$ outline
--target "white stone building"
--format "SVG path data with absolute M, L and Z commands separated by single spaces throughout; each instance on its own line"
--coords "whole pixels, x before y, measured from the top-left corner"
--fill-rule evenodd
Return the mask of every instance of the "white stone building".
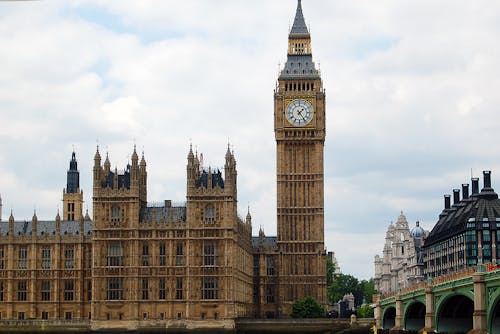
M 422 247 L 425 239 L 429 232 L 420 227 L 417 220 L 416 225 L 410 230 L 405 216 L 402 211 L 395 225 L 391 222 L 386 233 L 384 249 L 382 257 L 375 255 L 375 274 L 374 281 L 376 290 L 381 293 L 389 293 L 421 282 L 425 279 L 423 275 L 423 254 Z

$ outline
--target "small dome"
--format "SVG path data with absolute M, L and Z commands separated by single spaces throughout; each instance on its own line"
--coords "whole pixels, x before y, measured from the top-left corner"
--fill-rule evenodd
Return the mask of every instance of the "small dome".
M 419 226 L 419 221 L 417 221 L 416 224 L 417 225 L 413 228 L 412 229 L 410 233 L 413 238 L 421 238 L 423 237 L 425 232 L 423 228 Z

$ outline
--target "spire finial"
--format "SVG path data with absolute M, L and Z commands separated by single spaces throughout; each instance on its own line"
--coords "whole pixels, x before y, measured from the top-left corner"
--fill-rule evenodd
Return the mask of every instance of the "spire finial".
M 290 35 L 309 35 L 309 32 L 305 22 L 302 9 L 301 0 L 298 0 L 297 8 L 295 17 L 293 25 L 290 32 Z

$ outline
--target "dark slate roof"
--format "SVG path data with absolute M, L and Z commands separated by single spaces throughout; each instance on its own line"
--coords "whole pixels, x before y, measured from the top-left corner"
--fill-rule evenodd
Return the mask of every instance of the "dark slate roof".
M 270 237 L 265 236 L 263 242 L 263 247 L 266 248 L 270 248 L 268 247 L 275 248 L 277 247 L 277 237 L 275 236 L 268 236 Z M 252 238 L 252 244 L 253 248 L 259 248 L 260 238 L 261 237 L 255 236 L 253 237 Z
M 182 222 L 186 222 L 186 206 L 176 207 L 168 207 L 164 206 L 162 207 L 145 207 L 140 209 L 140 222 L 169 223 Z
M 221 171 L 217 169 L 217 172 L 211 174 L 212 180 L 212 188 L 214 188 L 217 186 L 221 187 L 219 188 L 224 188 L 224 182 Z M 195 186 L 198 188 L 203 186 L 203 187 L 207 188 L 208 186 L 208 179 L 209 173 L 206 171 L 204 169 L 200 177 L 196 182 Z
M 123 174 L 118 173 L 118 189 L 124 188 L 129 189 L 130 189 L 130 165 L 127 165 L 127 167 L 123 173 Z M 114 183 L 115 173 L 111 171 L 110 171 L 106 180 L 102 185 L 103 188 L 107 187 L 114 188 Z
M 66 192 L 69 193 L 77 193 L 77 192 L 79 188 L 79 172 L 77 166 L 77 162 L 75 152 L 72 152 L 72 157 L 70 161 L 70 167 L 67 173 L 67 183 Z
M 79 234 L 79 221 L 60 221 L 60 233 L 62 237 L 67 236 L 75 236 Z M 37 235 L 40 236 L 48 235 L 49 236 L 55 236 L 56 228 L 56 221 L 37 221 Z M 32 221 L 14 221 L 14 236 L 32 236 Z M 9 222 L 5 221 L 0 223 L 0 236 L 7 236 L 9 231 Z M 90 235 L 92 231 L 92 221 L 88 220 L 84 222 L 84 235 Z
M 282 79 L 291 78 L 289 79 L 298 78 L 310 78 L 314 79 L 320 77 L 320 73 L 316 68 L 311 55 L 288 55 L 287 60 L 283 69 L 281 72 L 280 77 Z
M 461 200 L 458 204 L 454 204 L 451 208 L 443 210 L 438 221 L 428 236 L 425 240 L 424 248 L 449 238 L 463 233 L 467 228 L 467 222 L 490 222 L 490 228 L 496 229 L 496 222 L 500 222 L 500 200 L 495 192 L 490 188 L 485 188 L 478 194 L 476 194 L 467 199 Z M 480 225 L 478 228 L 482 228 Z
M 301 3 L 301 0 L 298 0 L 297 11 L 296 9 L 296 14 L 292 28 L 290 32 L 290 36 L 293 37 L 293 35 L 309 35 L 309 32 L 307 27 L 305 21 L 303 14 Z

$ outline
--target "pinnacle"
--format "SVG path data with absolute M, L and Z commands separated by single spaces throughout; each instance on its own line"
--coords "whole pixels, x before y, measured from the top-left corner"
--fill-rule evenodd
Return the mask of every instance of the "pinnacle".
M 298 0 L 297 11 L 296 9 L 296 14 L 292 28 L 290 32 L 290 35 L 309 35 L 309 32 L 307 27 L 305 21 L 303 14 L 301 3 L 301 0 Z

